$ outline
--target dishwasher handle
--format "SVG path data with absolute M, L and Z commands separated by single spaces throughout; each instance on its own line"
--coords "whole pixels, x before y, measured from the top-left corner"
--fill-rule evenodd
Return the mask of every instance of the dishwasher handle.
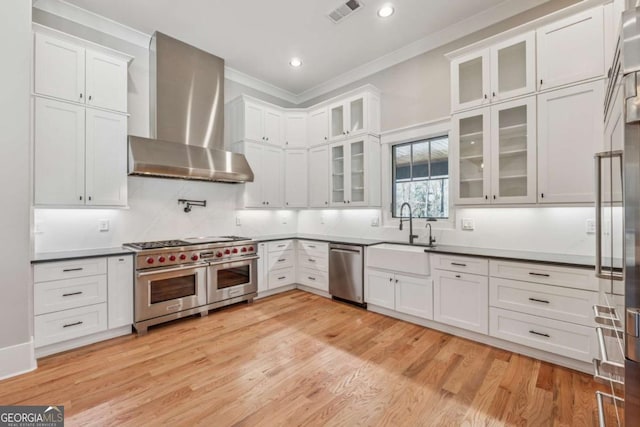
M 331 253 L 332 252 L 347 253 L 354 254 L 358 254 L 358 255 L 362 254 L 362 248 L 358 246 L 341 245 L 335 244 L 331 244 L 329 248 Z

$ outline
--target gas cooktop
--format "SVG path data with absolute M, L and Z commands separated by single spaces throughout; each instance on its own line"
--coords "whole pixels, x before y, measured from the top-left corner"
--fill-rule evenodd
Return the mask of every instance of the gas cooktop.
M 194 245 L 207 244 L 222 243 L 242 241 L 250 241 L 250 238 L 235 236 L 209 236 L 205 237 L 194 237 L 177 240 L 166 240 L 147 242 L 141 242 L 125 243 L 124 246 L 139 250 L 145 250 L 169 248 Z

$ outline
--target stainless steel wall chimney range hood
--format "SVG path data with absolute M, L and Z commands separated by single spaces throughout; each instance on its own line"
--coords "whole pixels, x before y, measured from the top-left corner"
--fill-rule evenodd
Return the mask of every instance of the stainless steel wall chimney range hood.
M 254 175 L 244 155 L 224 150 L 224 60 L 159 32 L 155 32 L 150 43 L 150 114 L 152 139 L 129 135 L 129 174 L 145 176 L 237 183 L 253 181 Z

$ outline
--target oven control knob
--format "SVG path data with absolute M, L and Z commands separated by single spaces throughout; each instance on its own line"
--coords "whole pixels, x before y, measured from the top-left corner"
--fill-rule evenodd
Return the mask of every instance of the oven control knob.
M 174 255 L 170 255 L 169 258 L 170 261 L 174 261 L 176 260 L 176 256 Z
M 219 251 L 216 253 L 216 257 L 220 258 L 221 257 L 223 256 L 223 253 Z
M 232 252 L 235 254 L 239 253 L 238 252 L 238 249 L 237 248 L 233 248 Z
M 200 258 L 199 257 L 197 254 L 193 254 L 191 257 L 191 260 L 196 261 Z
M 186 259 L 186 255 L 185 254 L 181 254 L 179 258 L 181 259 L 179 260 L 184 260 Z
M 247 248 L 245 247 L 244 246 L 241 250 L 242 254 L 243 253 L 247 252 Z
M 228 255 L 232 252 L 228 249 L 227 249 L 223 252 L 227 255 Z
M 249 251 L 254 251 L 254 247 L 252 246 L 250 246 L 249 249 Z
M 158 260 L 160 263 L 164 263 L 166 260 L 167 259 L 163 256 L 162 256 L 158 258 Z
M 156 261 L 151 257 L 147 257 L 146 261 L 148 264 L 152 264 Z

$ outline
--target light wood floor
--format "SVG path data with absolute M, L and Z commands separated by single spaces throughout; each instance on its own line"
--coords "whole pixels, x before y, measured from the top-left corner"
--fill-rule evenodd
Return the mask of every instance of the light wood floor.
M 203 318 L 193 318 L 154 328 L 145 337 L 127 336 L 39 360 L 37 371 L 0 382 L 0 405 L 29 404 L 64 404 L 67 426 L 109 425 L 302 426 L 329 425 L 447 426 L 506 425 L 596 425 L 594 391 L 599 387 L 588 375 L 386 317 L 299 291 L 292 291 L 251 304 L 236 306 Z

